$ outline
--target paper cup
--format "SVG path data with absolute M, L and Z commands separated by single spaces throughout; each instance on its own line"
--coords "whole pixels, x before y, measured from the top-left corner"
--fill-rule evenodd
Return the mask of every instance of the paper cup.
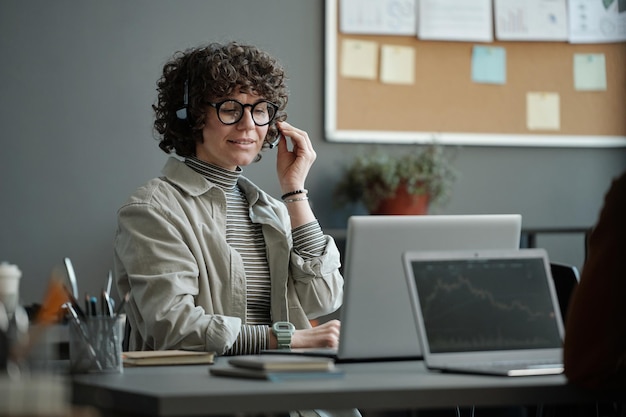
M 18 304 L 19 296 L 19 283 L 22 273 L 16 265 L 13 265 L 3 261 L 0 265 L 0 300 L 4 305 L 6 310 L 10 315 L 14 312 Z

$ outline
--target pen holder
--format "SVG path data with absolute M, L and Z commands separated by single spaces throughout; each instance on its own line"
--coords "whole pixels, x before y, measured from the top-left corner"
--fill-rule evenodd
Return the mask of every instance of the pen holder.
M 123 373 L 122 348 L 122 342 L 123 332 L 120 318 L 116 317 L 95 316 L 87 318 L 80 322 L 69 321 L 70 359 L 70 373 Z

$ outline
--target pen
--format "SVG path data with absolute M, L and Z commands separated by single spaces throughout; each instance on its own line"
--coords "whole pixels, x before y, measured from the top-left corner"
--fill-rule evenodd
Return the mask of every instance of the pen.
M 109 294 L 111 293 L 112 279 L 112 272 L 113 271 L 109 270 L 108 274 L 106 290 L 106 293 Z
M 107 303 L 105 293 L 106 295 L 105 290 L 102 290 L 102 292 L 100 296 L 100 313 L 103 317 L 107 317 L 108 316 L 107 309 Z
M 89 317 L 91 315 L 90 300 L 90 298 L 88 294 L 86 292 L 85 296 L 84 305 L 85 311 Z
M 98 315 L 97 310 L 97 299 L 95 296 L 91 296 L 89 301 L 90 309 L 90 316 L 94 317 Z
M 102 306 L 101 304 L 102 315 L 108 317 L 113 317 L 114 314 L 113 309 L 111 302 L 112 301 L 108 293 L 109 292 L 107 292 L 103 290 L 102 295 Z

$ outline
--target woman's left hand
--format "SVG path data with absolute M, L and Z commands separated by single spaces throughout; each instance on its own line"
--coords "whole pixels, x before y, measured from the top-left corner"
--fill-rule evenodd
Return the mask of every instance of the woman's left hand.
M 308 329 L 304 329 L 296 330 L 292 336 L 291 347 L 294 348 L 324 348 L 326 347 L 337 348 L 339 344 L 339 339 L 341 323 L 337 318 Z
M 282 191 L 284 193 L 304 188 L 306 178 L 316 158 L 316 153 L 308 136 L 307 132 L 296 128 L 284 121 L 276 123 L 281 135 L 277 150 L 277 172 Z M 290 151 L 287 142 L 286 137 L 291 139 L 292 148 Z

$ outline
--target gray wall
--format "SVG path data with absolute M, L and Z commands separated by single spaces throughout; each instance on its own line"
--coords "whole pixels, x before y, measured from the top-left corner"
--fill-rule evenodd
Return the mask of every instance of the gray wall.
M 112 264 L 112 240 L 117 209 L 136 187 L 159 173 L 167 156 L 158 149 L 151 128 L 155 86 L 162 64 L 175 51 L 210 41 L 238 40 L 257 44 L 282 59 L 290 75 L 289 121 L 308 131 L 319 156 L 307 182 L 320 221 L 325 228 L 343 228 L 348 211 L 334 209 L 331 199 L 332 189 L 344 160 L 359 151 L 363 145 L 330 143 L 324 139 L 323 118 L 323 0 L 240 0 L 220 1 L 110 0 L 104 1 L 54 0 L 1 0 L 0 5 L 0 122 L 3 147 L 0 154 L 0 259 L 17 264 L 25 274 L 20 287 L 24 304 L 41 301 L 50 271 L 67 256 L 72 259 L 79 279 L 79 292 L 98 293 Z M 439 214 L 522 213 L 524 227 L 589 226 L 594 222 L 610 179 L 626 168 L 626 149 L 572 149 L 467 147 L 460 149 L 456 161 L 461 174 L 448 205 Z M 581 265 L 583 252 L 582 237 L 547 236 L 538 243 L 548 248 L 553 260 Z M 276 196 L 281 193 L 275 177 L 273 154 L 269 154 L 258 164 L 245 170 L 247 175 Z M 399 153 L 407 146 L 391 146 Z

